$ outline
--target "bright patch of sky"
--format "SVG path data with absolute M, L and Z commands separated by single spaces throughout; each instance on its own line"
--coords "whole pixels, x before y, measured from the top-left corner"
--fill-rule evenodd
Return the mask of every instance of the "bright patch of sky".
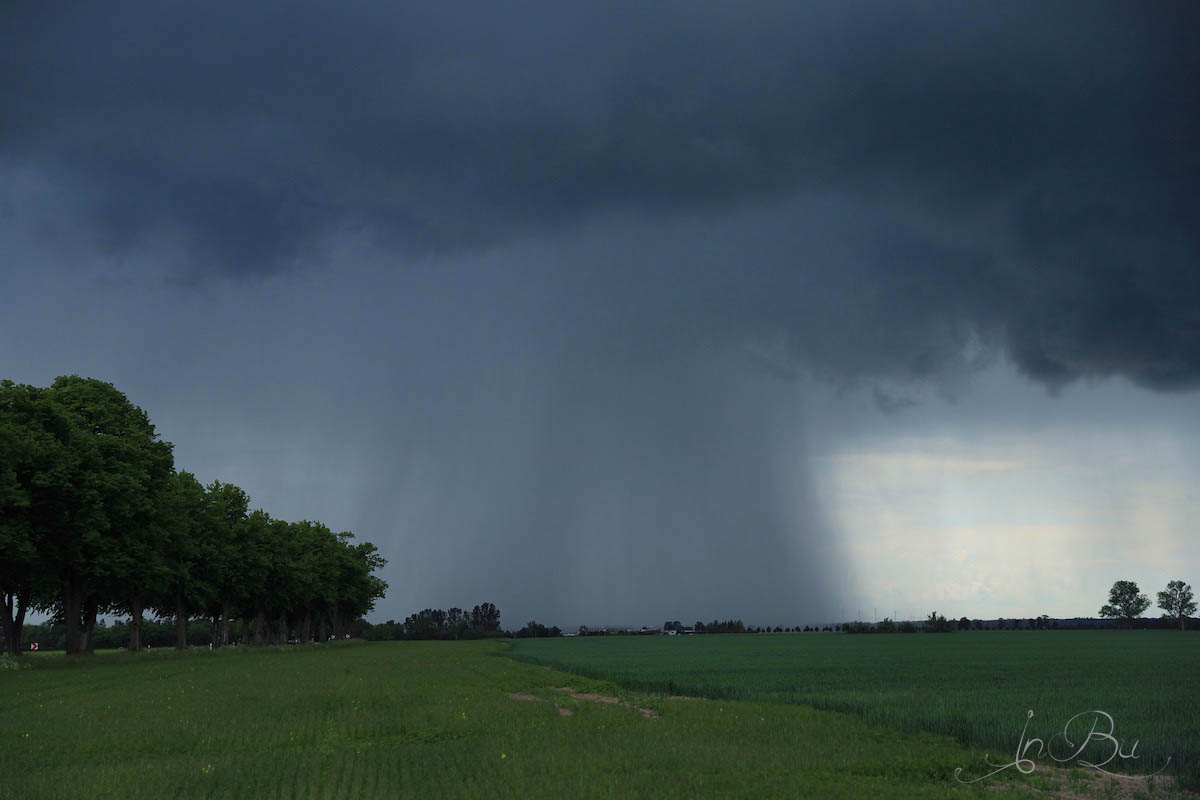
M 1195 405 L 1178 397 L 1143 394 L 1114 380 L 1067 391 L 1075 396 L 1069 404 L 1032 385 L 1023 386 L 1002 368 L 983 378 L 972 402 L 990 387 L 1004 393 L 1010 408 L 999 425 L 971 422 L 973 402 L 950 405 L 951 423 L 934 415 L 947 412 L 946 404 L 931 399 L 910 410 L 908 421 L 831 441 L 812 460 L 816 491 L 853 567 L 857 588 L 844 602 L 845 615 L 868 618 L 927 616 L 932 609 L 956 617 L 1096 616 L 1114 580 L 1133 579 L 1151 599 L 1173 578 L 1190 579 L 1189 567 L 1200 563 L 1200 538 L 1195 535 L 1200 506 L 1200 437 L 1188 417 Z

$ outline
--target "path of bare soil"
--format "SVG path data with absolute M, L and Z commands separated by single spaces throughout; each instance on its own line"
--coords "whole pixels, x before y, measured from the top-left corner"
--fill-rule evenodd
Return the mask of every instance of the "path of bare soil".
M 657 717 L 656 712 L 651 709 L 639 707 L 613 696 L 603 695 L 595 693 L 578 692 L 571 687 L 553 687 L 553 691 L 566 694 L 572 698 L 578 700 L 615 705 L 638 711 L 647 719 L 653 719 Z M 535 695 L 527 693 L 515 693 L 511 692 L 506 695 L 512 700 L 525 702 L 539 700 Z M 573 716 L 573 711 L 555 703 L 556 708 L 561 716 Z M 680 697 L 670 699 L 689 699 Z

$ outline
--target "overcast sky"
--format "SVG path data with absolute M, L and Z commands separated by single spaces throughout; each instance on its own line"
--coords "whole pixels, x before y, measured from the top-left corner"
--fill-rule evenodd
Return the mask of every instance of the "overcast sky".
M 422 608 L 496 602 L 504 624 L 648 624 L 741 616 L 747 623 L 792 625 L 857 617 L 1095 615 L 1115 579 L 1134 579 L 1151 595 L 1175 577 L 1200 585 L 1200 56 L 1200 13 L 1194 3 L 861 3 L 146 3 L 51 5 L 17 0 L 0 7 L 0 377 L 41 385 L 72 372 L 110 381 L 148 412 L 184 470 L 244 487 L 256 505 L 283 519 L 316 519 L 379 545 L 390 589 L 371 619 L 401 618 Z

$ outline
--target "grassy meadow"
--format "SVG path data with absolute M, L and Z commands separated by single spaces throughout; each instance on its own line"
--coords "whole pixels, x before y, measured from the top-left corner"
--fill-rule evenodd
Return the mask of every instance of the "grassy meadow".
M 503 657 L 507 642 L 360 643 L 219 651 L 111 653 L 73 659 L 47 654 L 28 659 L 26 668 L 0 671 L 0 798 L 234 798 L 816 797 L 1005 797 L 1067 784 L 1040 773 L 1025 778 L 1011 770 L 980 788 L 954 785 L 953 768 L 981 764 L 985 753 L 931 732 L 903 732 L 870 724 L 857 716 L 768 699 L 674 699 Z M 659 646 L 738 648 L 767 646 L 754 636 L 705 643 L 670 640 L 557 641 L 517 651 L 567 657 Z
M 1116 759 L 1105 768 L 1118 773 L 1154 771 L 1171 759 L 1163 774 L 1176 774 L 1187 787 L 1200 788 L 1200 636 L 1174 631 L 1088 631 L 962 632 L 949 635 L 851 635 L 831 634 L 640 637 L 592 637 L 562 640 L 520 640 L 509 654 L 516 658 L 614 682 L 634 690 L 776 704 L 800 704 L 852 714 L 872 724 L 900 731 L 923 731 L 947 736 L 1006 756 L 1001 762 L 1010 762 L 1029 709 L 1034 711 L 1027 736 L 1049 740 L 1077 713 L 1100 709 L 1113 717 L 1113 733 L 1127 754 L 1136 739 L 1138 759 Z M 1098 764 L 1112 752 L 1111 743 L 1100 741 L 1082 755 Z M 1072 727 L 1076 744 L 1086 740 L 1093 716 Z M 1075 751 L 1059 738 L 1053 752 L 1061 758 Z M 1036 761 L 1039 769 L 1056 763 L 1047 757 Z M 979 774 L 980 761 L 965 772 Z

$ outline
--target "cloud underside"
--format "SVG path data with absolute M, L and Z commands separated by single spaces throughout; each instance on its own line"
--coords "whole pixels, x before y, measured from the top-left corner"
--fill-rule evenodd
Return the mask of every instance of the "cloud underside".
M 718 4 L 441 4 L 400 8 L 374 4 L 180 7 L 149 4 L 55 12 L 27 3 L 4 11 L 0 48 L 7 97 L 0 113 L 1 226 L 32 230 L 45 241 L 71 241 L 111 259 L 151 261 L 175 278 L 258 277 L 302 268 L 329 268 L 339 241 L 365 241 L 403 263 L 575 239 L 544 259 L 555 302 L 574 302 L 592 327 L 659 347 L 703 341 L 776 343 L 785 370 L 798 361 L 842 377 L 931 380 L 949 388 L 1002 350 L 1031 378 L 1055 388 L 1083 376 L 1122 375 L 1153 390 L 1190 389 L 1200 381 L 1200 215 L 1197 201 L 1200 58 L 1194 45 L 1198 14 L 1188 5 L 1143 8 L 1045 3 L 997 7 L 874 4 L 725 6 Z M 879 389 L 876 404 L 889 413 L 905 407 L 908 395 Z

